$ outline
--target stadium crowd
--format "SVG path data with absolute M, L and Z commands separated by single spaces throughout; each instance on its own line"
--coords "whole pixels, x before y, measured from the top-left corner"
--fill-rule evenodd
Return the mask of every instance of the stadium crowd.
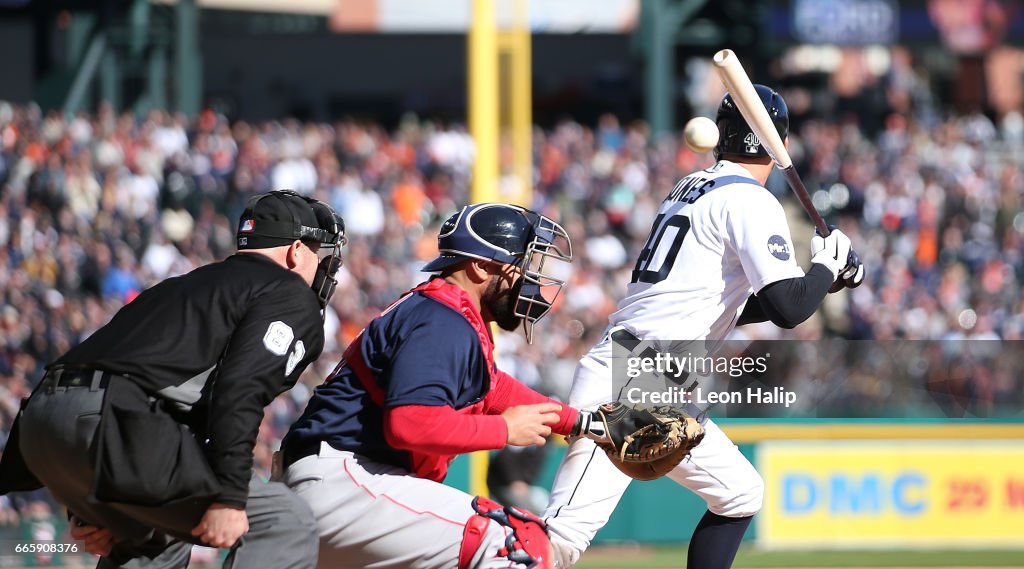
M 4 441 L 21 398 L 27 396 L 47 363 L 97 328 L 148 285 L 232 253 L 236 220 L 249 196 L 269 189 L 290 188 L 331 203 L 346 219 L 349 240 L 338 291 L 326 313 L 327 348 L 299 385 L 269 407 L 257 449 L 257 467 L 268 471 L 271 452 L 316 385 L 331 371 L 345 346 L 386 303 L 424 278 L 418 267 L 435 254 L 438 223 L 468 199 L 474 147 L 464 128 L 408 118 L 391 132 L 376 124 L 348 120 L 330 124 L 284 120 L 260 123 L 232 122 L 210 110 L 191 118 L 157 111 L 140 118 L 103 108 L 94 114 L 42 114 L 37 107 L 0 104 L 0 423 Z M 761 325 L 742 329 L 750 338 L 945 339 L 1021 339 L 1024 334 L 1024 305 L 1020 285 L 1024 272 L 1024 215 L 1020 208 L 1024 183 L 1024 127 L 1018 114 L 994 123 L 980 114 L 925 121 L 916 115 L 893 113 L 872 137 L 847 117 L 794 123 L 790 146 L 819 207 L 852 238 L 869 271 L 864 287 L 833 296 L 815 320 L 788 332 Z M 527 348 L 521 334 L 501 335 L 499 365 L 517 377 L 555 395 L 565 396 L 577 358 L 598 340 L 627 283 L 659 202 L 680 176 L 713 163 L 711 156 L 692 153 L 676 139 L 653 140 L 643 123 L 624 125 L 608 114 L 592 127 L 566 121 L 534 133 L 534 208 L 562 221 L 571 235 L 577 260 L 557 309 L 540 325 L 538 342 Z M 991 402 L 1021 397 L 1024 374 L 1007 371 L 967 380 L 969 396 Z M 831 376 L 842 394 L 877 404 L 890 395 L 874 373 Z M 791 210 L 798 254 L 806 267 L 810 227 L 778 178 L 770 187 Z M 12 524 L 46 498 L 38 494 L 7 497 L 0 508 L 0 524 Z

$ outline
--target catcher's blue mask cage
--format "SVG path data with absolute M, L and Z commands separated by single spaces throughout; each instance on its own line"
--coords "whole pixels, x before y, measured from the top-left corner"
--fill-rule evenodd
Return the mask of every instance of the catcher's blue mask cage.
M 527 341 L 532 343 L 533 329 L 536 323 L 548 313 L 561 291 L 569 275 L 572 258 L 571 242 L 564 228 L 549 218 L 528 210 L 524 213 L 531 222 L 533 235 L 524 252 L 521 266 L 523 273 L 520 281 L 518 297 L 515 308 L 516 315 L 523 319 L 525 333 Z

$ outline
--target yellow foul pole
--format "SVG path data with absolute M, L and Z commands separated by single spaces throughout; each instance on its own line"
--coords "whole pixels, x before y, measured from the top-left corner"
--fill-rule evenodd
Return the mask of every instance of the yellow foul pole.
M 513 0 L 515 4 L 512 29 L 510 30 L 511 46 L 510 52 L 511 82 L 510 96 L 511 110 L 511 138 L 513 147 L 514 173 L 518 183 L 519 194 L 514 201 L 529 208 L 532 204 L 532 88 L 531 35 L 529 24 L 529 0 Z
M 476 152 L 470 198 L 472 202 L 497 201 L 499 126 L 498 51 L 495 0 L 472 0 L 472 14 L 467 43 L 468 120 L 470 132 L 476 146 Z
M 467 85 L 468 123 L 476 148 L 470 193 L 470 202 L 489 202 L 498 201 L 499 102 L 498 48 L 495 0 L 472 0 L 472 13 L 467 42 Z M 489 496 L 486 482 L 489 455 L 487 451 L 471 453 L 469 460 L 469 494 Z

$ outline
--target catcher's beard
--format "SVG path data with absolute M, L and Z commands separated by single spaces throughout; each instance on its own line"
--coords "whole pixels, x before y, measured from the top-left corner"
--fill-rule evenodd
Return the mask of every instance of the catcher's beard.
M 501 291 L 502 275 L 493 275 L 482 297 L 481 305 L 486 310 L 493 321 L 502 329 L 506 331 L 515 331 L 520 324 L 520 319 L 515 312 L 515 307 L 522 281 L 521 277 L 511 286 Z

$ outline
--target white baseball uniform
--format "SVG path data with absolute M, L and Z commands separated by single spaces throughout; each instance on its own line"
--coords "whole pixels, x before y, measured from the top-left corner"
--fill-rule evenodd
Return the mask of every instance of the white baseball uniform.
M 703 340 L 711 355 L 732 330 L 750 295 L 775 282 L 805 275 L 795 260 L 789 228 L 781 204 L 740 165 L 723 159 L 707 170 L 696 172 L 680 180 L 661 205 L 651 233 L 638 260 L 626 296 L 611 317 L 604 339 L 582 358 L 575 371 L 569 404 L 580 409 L 591 409 L 613 397 L 611 332 L 623 328 L 641 340 Z M 605 525 L 631 479 L 619 472 L 589 438 L 572 441 L 556 476 L 545 518 L 560 567 L 575 563 L 601 527 Z M 758 473 L 727 436 L 712 421 L 705 419 L 706 438 L 668 477 L 704 498 L 711 512 L 728 518 L 753 516 L 762 506 L 763 483 Z

